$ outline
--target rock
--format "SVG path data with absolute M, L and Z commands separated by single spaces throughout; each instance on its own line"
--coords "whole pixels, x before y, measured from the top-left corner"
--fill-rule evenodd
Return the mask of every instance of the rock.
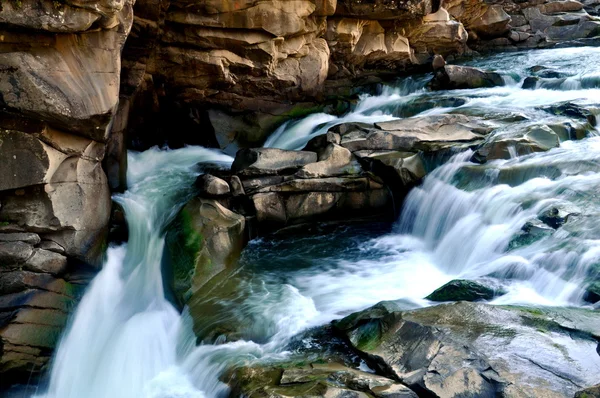
M 230 194 L 230 188 L 228 184 L 223 180 L 217 177 L 213 176 L 209 174 L 202 174 L 196 181 L 196 185 L 200 190 L 200 195 L 209 197 L 214 196 L 222 196 Z
M 583 386 L 593 385 L 595 376 L 585 370 L 593 363 L 600 363 L 600 358 L 596 353 L 595 326 L 600 321 L 598 313 L 588 310 L 554 309 L 531 309 L 520 307 L 502 307 L 476 303 L 462 302 L 403 312 L 395 302 L 383 302 L 371 308 L 334 322 L 334 326 L 357 351 L 370 367 L 386 377 L 396 378 L 421 395 L 434 394 L 439 397 L 472 396 L 497 396 L 569 397 Z M 580 334 L 572 340 L 574 329 Z
M 269 175 L 292 172 L 305 165 L 317 161 L 317 154 L 313 152 L 293 151 L 289 151 L 272 148 L 261 148 L 259 149 L 243 149 L 238 152 L 232 165 L 232 172 L 237 174 L 250 176 L 251 175 Z
M 566 206 L 558 205 L 552 207 L 549 209 L 544 211 L 538 215 L 538 218 L 544 223 L 552 228 L 557 229 L 569 221 L 569 218 L 578 216 L 582 213 L 578 209 L 571 206 Z
M 361 168 L 353 159 L 351 152 L 347 149 L 336 144 L 329 144 L 319 156 L 317 162 L 308 164 L 303 167 L 294 175 L 301 178 L 310 178 L 327 177 L 347 175 L 356 175 L 361 173 Z
M 306 365 L 302 361 L 267 365 L 255 365 L 251 367 L 243 367 L 234 371 L 233 375 L 227 377 L 233 385 L 233 391 L 235 395 L 251 397 L 297 397 L 306 396 L 345 397 L 367 397 L 372 396 L 380 398 L 388 397 L 393 398 L 417 398 L 417 394 L 405 386 L 391 379 L 357 370 L 332 360 L 321 360 Z
M 466 280 L 452 280 L 436 290 L 425 298 L 429 300 L 442 302 L 447 301 L 478 301 L 482 300 L 487 301 L 491 300 L 506 293 L 507 292 L 490 287 L 478 282 Z
M 524 89 L 536 90 L 538 83 L 540 79 L 539 77 L 533 77 L 532 76 L 525 78 L 525 80 L 524 80 L 521 88 Z
M 486 143 L 479 149 L 474 154 L 472 159 L 477 162 L 484 163 L 489 160 L 502 159 L 509 159 L 515 156 L 522 156 L 537 152 L 542 152 L 560 146 L 560 141 L 557 134 L 547 126 L 544 125 L 540 126 L 535 126 L 529 129 L 522 137 L 514 136 L 505 138 L 501 136 L 492 138 L 492 140 Z
M 574 0 L 567 0 L 563 1 L 554 1 L 545 3 L 538 6 L 539 10 L 544 14 L 550 14 L 566 12 L 570 12 L 579 11 L 583 9 L 583 4 L 578 1 Z
M 438 70 L 428 86 L 433 90 L 468 89 L 502 86 L 505 85 L 504 81 L 501 75 L 495 72 L 481 70 L 481 69 L 463 66 L 451 65 L 447 65 L 442 69 Z
M 596 385 L 586 389 L 579 391 L 575 394 L 574 398 L 600 398 L 600 385 Z
M 32 233 L 0 233 L 0 242 L 16 242 L 20 241 L 34 246 L 40 244 L 41 240 L 38 234 Z
M 511 18 L 500 5 L 490 5 L 486 10 L 479 18 L 472 20 L 467 27 L 477 33 L 480 37 L 487 38 L 496 38 L 505 35 L 510 29 Z
M 362 162 L 367 162 L 369 165 L 368 169 L 377 175 L 382 176 L 386 175 L 386 171 L 380 168 L 391 168 L 400 181 L 405 187 L 409 187 L 418 183 L 426 174 L 426 170 L 420 155 L 412 152 L 390 151 L 358 151 L 354 153 Z M 389 183 L 390 186 L 395 186 L 396 184 Z
M 511 250 L 516 249 L 523 246 L 528 246 L 534 242 L 542 239 L 553 234 L 554 233 L 554 229 L 541 221 L 536 219 L 525 223 L 518 234 L 510 241 L 508 245 L 508 249 Z
M 33 252 L 32 245 L 21 241 L 10 241 L 6 242 L 0 242 L 0 264 L 5 265 L 10 265 L 17 264 L 21 263 L 25 261 L 31 256 Z
M 234 197 L 241 196 L 245 195 L 246 193 L 244 189 L 244 187 L 239 177 L 237 176 L 232 176 L 230 179 L 231 192 Z
M 56 275 L 64 274 L 67 266 L 67 257 L 49 250 L 39 249 L 35 249 L 32 256 L 23 264 L 23 268 L 35 272 L 44 272 Z
M 432 1 L 428 0 L 419 0 L 414 2 L 403 0 L 338 0 L 335 14 L 340 16 L 349 17 L 357 17 L 374 20 L 399 19 L 404 20 L 422 17 L 437 10 Z
M 186 204 L 168 230 L 166 240 L 168 256 L 172 270 L 172 279 L 171 284 L 180 305 L 189 304 L 189 299 L 217 275 L 232 267 L 239 256 L 246 242 L 245 225 L 245 218 L 224 207 L 215 200 L 195 198 Z
M 435 55 L 432 63 L 432 67 L 434 71 L 435 71 L 442 68 L 446 65 L 446 63 L 444 59 L 441 55 Z
M 529 33 L 525 32 L 521 32 L 514 30 L 512 30 L 509 35 L 510 40 L 517 43 L 525 41 L 531 37 L 532 35 Z
M 592 126 L 596 126 L 597 122 L 596 116 L 591 112 L 583 107 L 573 103 L 569 102 L 565 102 L 558 105 L 554 105 L 541 108 L 543 110 L 547 112 L 552 114 L 565 116 L 584 119 L 588 121 Z
M 442 21 L 419 23 L 421 22 L 414 22 L 405 27 L 408 40 L 415 53 L 415 63 L 420 64 L 428 64 L 432 56 L 438 54 L 445 57 L 457 55 L 464 55 L 467 51 L 467 44 L 468 34 L 463 25 L 456 21 L 450 20 L 448 21 Z
M 39 244 L 39 248 L 60 254 L 64 254 L 65 252 L 64 248 L 56 243 L 56 242 L 45 240 Z

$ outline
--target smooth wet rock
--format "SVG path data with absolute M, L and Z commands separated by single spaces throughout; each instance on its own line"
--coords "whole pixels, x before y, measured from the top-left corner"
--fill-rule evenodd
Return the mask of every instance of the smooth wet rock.
M 428 85 L 433 90 L 471 89 L 480 88 L 485 88 L 505 85 L 504 81 L 501 75 L 495 72 L 482 70 L 477 68 L 464 66 L 452 65 L 447 65 L 442 69 L 438 70 Z
M 226 195 L 230 193 L 230 189 L 229 184 L 225 181 L 219 178 L 209 174 L 202 174 L 196 181 L 196 185 L 199 189 L 201 195 L 209 197 L 212 196 L 222 196 Z
M 525 78 L 522 85 L 521 89 L 526 89 L 533 90 L 537 88 L 538 83 L 540 79 L 539 77 L 530 76 L 530 77 Z
M 529 221 L 525 223 L 517 235 L 512 238 L 508 245 L 508 249 L 511 250 L 516 249 L 523 246 L 527 246 L 535 242 L 551 235 L 554 233 L 555 229 L 546 224 L 540 220 L 534 219 L 536 220 Z
M 494 288 L 475 281 L 463 280 L 452 280 L 436 290 L 426 297 L 426 299 L 439 302 L 450 301 L 488 301 L 506 293 L 503 290 Z
M 20 241 L 35 246 L 41 242 L 39 235 L 34 233 L 0 233 L 0 242 L 16 242 Z
M 32 255 L 33 251 L 32 245 L 21 241 L 10 241 L 6 242 L 0 242 L 0 264 L 5 265 L 19 264 L 25 261 Z
M 569 102 L 565 102 L 560 104 L 544 107 L 542 109 L 547 112 L 557 115 L 572 117 L 587 120 L 592 126 L 596 126 L 597 122 L 596 116 L 591 112 L 587 109 L 579 105 Z
M 532 309 L 521 307 L 503 307 L 464 302 L 402 312 L 395 302 L 382 302 L 373 307 L 334 322 L 334 326 L 358 352 L 371 368 L 388 377 L 396 378 L 422 394 L 434 394 L 439 397 L 479 396 L 571 397 L 583 386 L 591 386 L 596 381 L 595 373 L 590 371 L 600 360 L 596 350 L 597 342 L 593 331 L 600 319 L 596 311 L 572 309 Z
M 377 175 L 386 175 L 386 171 L 381 168 L 391 168 L 395 174 L 405 186 L 411 186 L 419 182 L 427 173 L 420 155 L 412 152 L 390 151 L 373 151 L 365 150 L 363 151 L 358 151 L 354 153 L 361 161 L 367 163 L 370 170 Z
M 509 159 L 515 156 L 522 156 L 534 153 L 547 151 L 560 145 L 560 140 L 557 134 L 548 126 L 543 125 L 541 126 L 534 126 L 528 129 L 523 136 L 514 136 L 502 137 L 504 136 L 493 137 L 474 153 L 473 160 L 482 163 L 490 160 L 501 159 Z
M 329 177 L 347 175 L 356 175 L 361 174 L 362 170 L 353 157 L 351 152 L 347 149 L 336 144 L 331 143 L 320 153 L 317 162 L 303 166 L 295 175 L 301 178 L 308 178 Z
M 62 274 L 66 271 L 67 263 L 67 259 L 64 255 L 47 250 L 41 249 L 35 249 L 33 255 L 23 264 L 23 268 L 35 272 L 44 272 L 56 275 Z
M 244 217 L 226 208 L 216 201 L 211 199 L 195 198 L 186 204 L 168 230 L 166 241 L 172 276 L 171 284 L 180 305 L 187 303 L 189 298 L 218 274 L 232 268 L 246 243 L 245 224 Z
M 417 398 L 417 394 L 404 385 L 385 377 L 351 368 L 343 364 L 329 360 L 322 360 L 306 364 L 301 361 L 259 365 L 237 369 L 228 379 L 233 388 L 234 394 L 251 398 L 262 397 L 302 397 L 311 396 L 334 397 L 349 397 L 406 398 Z
M 260 148 L 258 149 L 243 149 L 238 152 L 232 165 L 231 169 L 233 173 L 241 175 L 270 175 L 282 173 L 292 172 L 307 164 L 317 162 L 317 154 L 313 152 L 301 151 L 290 151 L 272 148 Z
M 580 210 L 572 206 L 566 205 L 556 205 L 542 212 L 538 217 L 541 221 L 552 228 L 557 229 L 559 228 L 569 221 L 570 218 L 575 217 L 581 214 Z

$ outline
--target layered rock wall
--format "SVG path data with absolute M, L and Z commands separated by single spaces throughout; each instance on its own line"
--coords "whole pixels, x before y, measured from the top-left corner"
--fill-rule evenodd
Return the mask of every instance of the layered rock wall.
M 24 381 L 43 370 L 81 290 L 95 267 L 100 266 L 106 242 L 106 232 L 111 206 L 109 186 L 102 165 L 110 135 L 110 126 L 118 105 L 121 66 L 120 54 L 132 22 L 132 3 L 128 1 L 72 2 L 22 0 L 1 2 L 0 11 L 0 315 L 0 379 L 3 385 Z

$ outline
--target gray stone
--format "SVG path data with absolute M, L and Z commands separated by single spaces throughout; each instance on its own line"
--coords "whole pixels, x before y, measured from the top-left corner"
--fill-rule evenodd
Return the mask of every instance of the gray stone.
M 356 313 L 334 323 L 334 327 L 358 350 L 369 366 L 387 377 L 396 378 L 414 389 L 443 398 L 460 396 L 569 397 L 582 387 L 595 383 L 595 374 L 587 370 L 600 364 L 600 358 L 596 353 L 597 342 L 594 331 L 600 321 L 600 316 L 596 311 L 572 309 L 531 309 L 520 307 L 503 307 L 464 302 L 410 311 L 400 311 L 398 303 L 384 302 L 362 312 Z
M 199 189 L 201 195 L 209 197 L 214 196 L 222 196 L 230 194 L 230 188 L 226 181 L 212 175 L 208 174 L 204 174 L 199 176 L 196 182 L 196 185 Z
M 67 257 L 49 250 L 39 249 L 34 249 L 33 255 L 23 264 L 23 268 L 35 272 L 44 272 L 57 275 L 64 273 L 67 266 Z
M 32 245 L 21 241 L 16 241 L 12 242 L 0 242 L 0 265 L 12 265 L 21 263 L 25 261 L 32 255 L 33 251 Z
M 504 86 L 505 83 L 501 75 L 495 72 L 484 70 L 472 67 L 452 65 L 447 65 L 442 69 L 436 71 L 434 78 L 429 82 L 429 87 L 434 90 L 467 89 L 483 88 L 487 87 Z
M 236 174 L 252 176 L 253 175 L 270 175 L 289 172 L 290 170 L 294 172 L 300 167 L 317 161 L 317 154 L 313 152 L 299 151 L 289 151 L 272 148 L 259 148 L 257 149 L 243 149 L 238 152 L 232 165 L 232 172 Z
M 21 241 L 29 244 L 34 246 L 39 244 L 41 240 L 38 234 L 32 233 L 0 233 L 0 242 L 12 242 Z

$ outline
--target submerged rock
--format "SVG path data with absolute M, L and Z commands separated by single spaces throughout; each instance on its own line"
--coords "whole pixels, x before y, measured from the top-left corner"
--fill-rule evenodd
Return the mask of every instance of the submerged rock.
M 501 75 L 495 72 L 484 70 L 472 67 L 452 65 L 447 65 L 436 71 L 434 77 L 429 83 L 429 87 L 433 90 L 471 89 L 501 86 L 506 85 Z
M 482 300 L 486 301 L 502 295 L 506 293 L 505 291 L 488 286 L 479 282 L 466 280 L 452 280 L 436 290 L 425 298 L 426 299 L 439 302 L 452 301 L 478 301 Z

